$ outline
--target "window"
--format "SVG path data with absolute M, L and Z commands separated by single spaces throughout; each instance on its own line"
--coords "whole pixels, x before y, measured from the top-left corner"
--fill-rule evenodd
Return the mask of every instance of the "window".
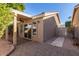
M 36 35 L 36 30 L 37 32 L 36 27 L 36 22 L 33 22 L 33 35 Z
M 33 35 L 36 35 L 36 29 L 33 29 Z

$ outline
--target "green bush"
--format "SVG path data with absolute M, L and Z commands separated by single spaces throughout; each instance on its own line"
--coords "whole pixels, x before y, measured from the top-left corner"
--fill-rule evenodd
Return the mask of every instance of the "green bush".
M 14 3 L 16 4 L 10 3 L 11 4 L 7 3 L 4 3 L 0 4 L 0 39 L 4 33 L 4 30 L 10 25 L 13 20 L 13 16 L 14 16 L 10 10 L 12 9 L 10 8 L 16 9 L 22 11 L 24 10 L 24 5 L 20 3 L 21 4 L 17 3 Z

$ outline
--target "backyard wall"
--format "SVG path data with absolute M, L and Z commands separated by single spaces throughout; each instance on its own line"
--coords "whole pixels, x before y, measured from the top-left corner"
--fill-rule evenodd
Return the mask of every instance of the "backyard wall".
M 66 28 L 62 27 L 58 27 L 56 31 L 56 35 L 59 37 L 65 37 L 65 36 L 67 33 Z

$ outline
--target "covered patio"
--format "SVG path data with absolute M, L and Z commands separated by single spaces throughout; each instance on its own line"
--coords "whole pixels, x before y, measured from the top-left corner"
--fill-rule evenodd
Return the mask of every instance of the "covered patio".
M 12 9 L 12 11 L 14 14 L 14 18 L 12 24 L 13 28 L 12 29 L 12 39 L 11 39 L 14 46 L 16 46 L 18 42 L 17 41 L 18 36 L 20 38 L 25 38 L 24 34 L 25 30 L 25 25 L 30 24 L 31 26 L 32 22 L 32 17 L 31 19 L 32 16 L 19 11 Z M 5 35 L 6 40 L 9 40 L 9 29 L 7 27 Z

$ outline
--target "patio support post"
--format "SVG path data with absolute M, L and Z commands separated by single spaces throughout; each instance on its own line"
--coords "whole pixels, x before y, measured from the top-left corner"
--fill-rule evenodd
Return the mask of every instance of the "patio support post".
M 30 25 L 32 25 L 31 28 L 31 40 L 33 36 L 33 24 Z
M 8 36 L 9 38 L 8 33 L 8 26 L 6 29 L 5 35 L 5 39 L 8 40 Z
M 16 46 L 17 44 L 17 14 L 15 13 L 13 25 L 13 45 Z
M 21 30 L 20 26 L 20 22 L 18 25 L 18 28 L 19 32 L 18 30 L 19 34 L 18 32 L 19 36 L 20 37 L 21 37 L 20 30 Z
M 24 39 L 24 23 L 21 25 L 23 26 L 22 29 L 22 36 Z

